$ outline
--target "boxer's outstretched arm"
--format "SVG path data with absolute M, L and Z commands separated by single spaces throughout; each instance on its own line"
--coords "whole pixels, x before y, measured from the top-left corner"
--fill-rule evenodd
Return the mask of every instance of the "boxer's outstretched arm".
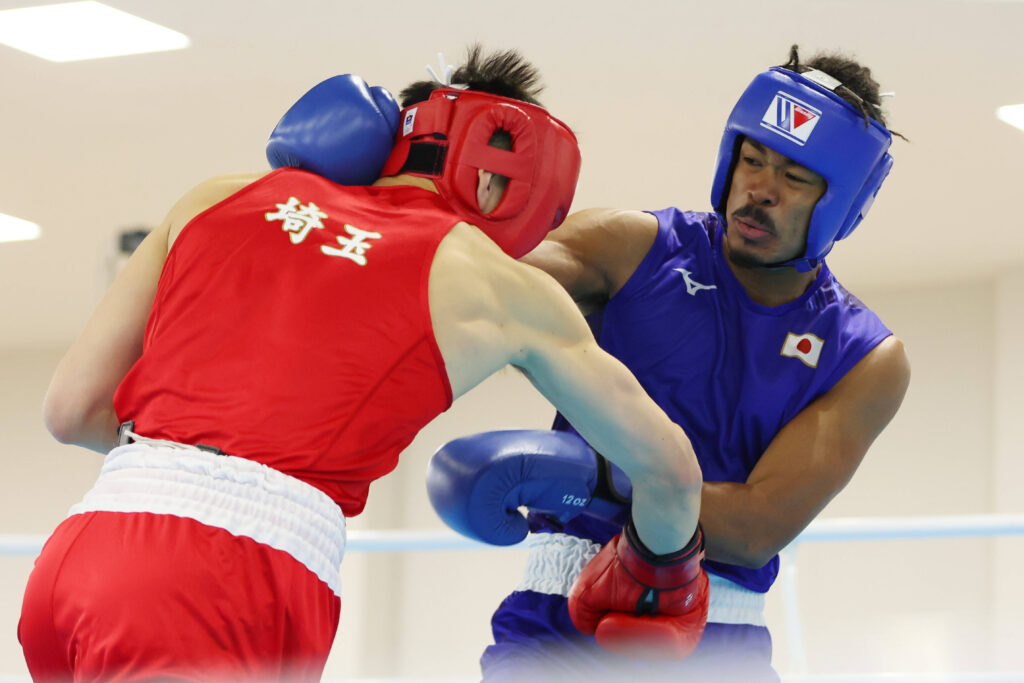
M 604 305 L 628 280 L 647 254 L 654 242 L 658 229 L 658 219 L 651 214 L 639 211 L 596 208 L 584 210 L 570 215 L 559 228 L 551 232 L 534 250 L 522 257 L 520 261 L 541 269 L 556 279 L 570 295 L 584 314 L 588 314 Z
M 563 289 L 545 273 L 509 259 L 492 241 L 470 225 L 460 224 L 441 242 L 431 271 L 429 296 L 435 335 L 444 358 L 454 394 L 459 396 L 508 363 L 521 369 L 543 395 L 563 413 L 589 443 L 625 471 L 633 483 L 633 518 L 640 539 L 655 553 L 673 553 L 686 545 L 693 537 L 699 511 L 700 470 L 688 438 L 651 399 L 623 365 L 598 347 L 586 324 Z
M 132 255 L 103 298 L 82 332 L 59 363 L 44 399 L 43 414 L 46 427 L 61 442 L 75 444 L 104 453 L 115 445 L 118 423 L 113 404 L 114 391 L 142 352 L 144 332 L 162 269 L 170 247 L 179 232 L 195 215 L 230 195 L 259 176 L 255 175 L 235 175 L 212 179 L 194 188 L 175 205 L 161 224 L 149 234 Z

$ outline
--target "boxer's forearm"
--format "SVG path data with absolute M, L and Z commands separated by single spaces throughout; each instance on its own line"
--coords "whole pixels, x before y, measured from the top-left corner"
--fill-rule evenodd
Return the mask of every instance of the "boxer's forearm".
M 779 491 L 769 492 L 768 488 L 749 484 L 726 482 L 704 482 L 701 497 L 701 523 L 704 529 L 707 559 L 752 568 L 762 567 L 803 531 L 827 502 L 828 498 L 817 500 L 799 500 L 799 495 L 787 500 Z
M 765 505 L 758 501 L 757 491 L 745 484 L 729 482 L 704 482 L 701 497 L 701 523 L 704 529 L 707 559 L 753 568 L 762 567 L 789 541 L 779 542 L 779 524 L 773 514 L 778 511 L 774 505 Z
M 677 551 L 688 542 L 697 524 L 701 506 L 701 489 L 699 481 L 685 487 L 678 481 L 651 478 L 647 480 L 634 479 L 631 516 L 638 535 L 643 542 L 656 553 L 665 554 Z
M 501 289 L 502 310 L 490 312 L 499 324 L 494 337 L 504 338 L 508 351 L 508 362 L 517 367 L 597 451 L 620 468 L 633 481 L 634 518 L 640 539 L 656 554 L 676 552 L 688 542 L 695 531 L 699 502 L 700 468 L 690 442 L 683 430 L 671 421 L 621 362 L 600 349 L 566 293 L 548 276 L 513 262 Z

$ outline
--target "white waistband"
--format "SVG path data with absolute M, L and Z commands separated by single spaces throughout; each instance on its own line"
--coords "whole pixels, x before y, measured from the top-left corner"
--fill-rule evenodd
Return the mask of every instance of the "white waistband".
M 568 596 L 571 587 L 584 567 L 601 549 L 601 545 L 587 540 L 559 533 L 532 534 L 532 544 L 523 577 L 516 590 Z M 718 575 L 709 573 L 709 612 L 708 621 L 714 623 L 766 626 L 764 615 L 765 594 L 752 591 Z
M 346 540 L 345 519 L 339 507 L 323 492 L 295 478 L 256 462 L 241 458 L 210 453 L 195 448 L 149 441 L 119 446 L 108 454 L 95 485 L 69 512 L 69 516 L 93 511 L 144 512 L 191 518 L 206 525 L 224 529 L 237 536 L 244 536 L 289 554 L 304 565 L 340 596 L 340 567 Z

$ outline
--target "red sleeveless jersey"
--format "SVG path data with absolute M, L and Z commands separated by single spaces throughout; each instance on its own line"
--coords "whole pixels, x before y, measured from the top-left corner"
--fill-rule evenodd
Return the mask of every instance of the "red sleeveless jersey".
M 145 334 L 143 354 L 116 390 L 115 407 L 120 420 L 135 420 L 135 431 L 147 437 L 214 446 L 229 454 L 257 461 L 309 483 L 328 494 L 350 517 L 363 510 L 370 482 L 395 468 L 400 453 L 424 425 L 450 406 L 452 395 L 444 364 L 434 338 L 428 304 L 428 276 L 438 244 L 459 219 L 436 194 L 416 187 L 342 187 L 305 171 L 280 168 L 197 216 L 184 228 L 167 257 Z

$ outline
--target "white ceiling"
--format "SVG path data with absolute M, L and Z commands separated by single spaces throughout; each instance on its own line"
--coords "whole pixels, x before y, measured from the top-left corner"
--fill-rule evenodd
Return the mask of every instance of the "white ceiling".
M 427 2 L 299 0 L 107 0 L 108 4 L 185 33 L 193 43 L 187 50 L 69 63 L 51 63 L 0 45 L 0 81 L 3 85 L 0 211 L 40 223 L 44 235 L 38 241 L 0 244 L 0 347 L 62 346 L 74 339 L 107 285 L 118 232 L 136 226 L 153 226 L 184 191 L 209 175 L 266 168 L 262 145 L 278 118 L 299 95 L 321 79 L 348 71 L 395 91 L 423 75 L 440 50 L 453 62 L 474 39 L 491 48 L 517 47 L 540 68 L 548 88 L 543 102 L 578 132 L 585 158 L 575 208 L 591 206 L 706 208 L 714 158 L 725 116 L 753 74 L 785 60 L 791 42 L 811 51 L 837 47 L 870 64 L 883 89 L 898 93 L 888 106 L 890 125 L 912 141 L 894 143 L 895 168 L 865 224 L 829 258 L 834 270 L 852 290 L 987 278 L 1024 262 L 1024 222 L 1013 204 L 1024 192 L 1024 134 L 994 118 L 996 106 L 1024 102 L 1024 2 L 957 0 L 631 0 L 532 0 L 502 3 L 465 0 Z M 47 3 L 0 0 L 0 9 Z

